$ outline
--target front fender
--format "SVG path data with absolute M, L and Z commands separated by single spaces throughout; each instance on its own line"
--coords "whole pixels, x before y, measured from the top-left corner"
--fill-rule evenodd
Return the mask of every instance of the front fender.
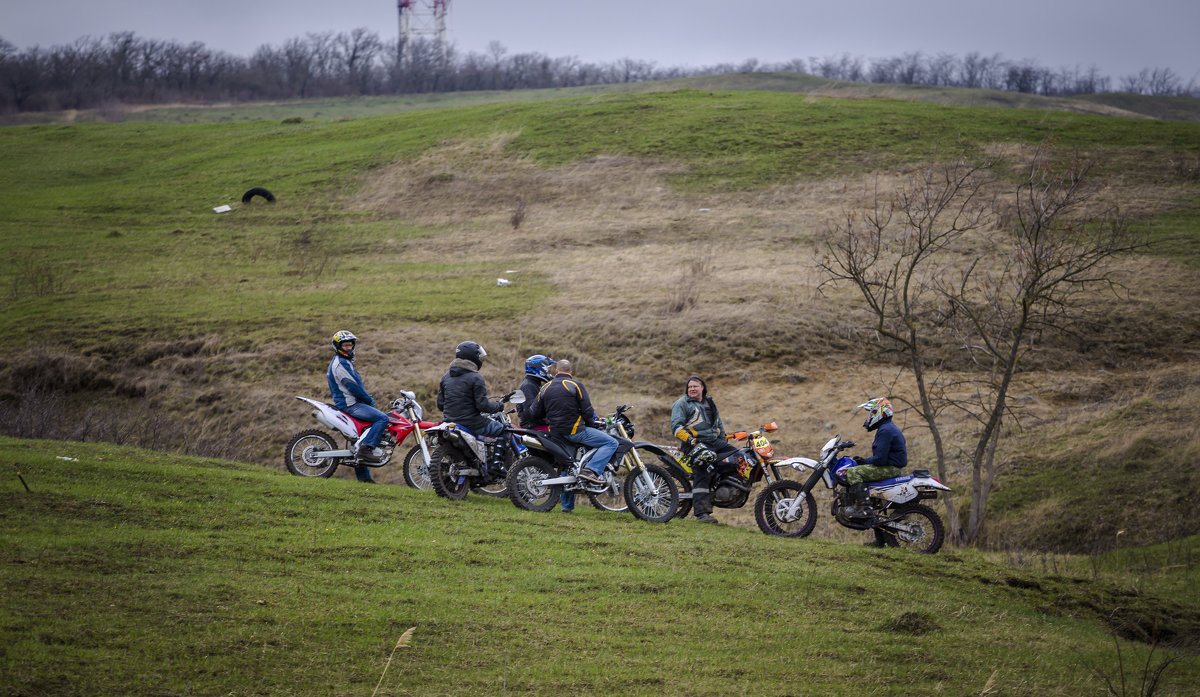
M 799 457 L 791 457 L 775 463 L 777 467 L 787 466 L 799 471 L 804 471 L 805 469 L 816 470 L 820 463 L 809 458 Z
M 685 470 L 665 447 L 652 443 L 641 441 L 636 441 L 632 444 L 636 449 L 652 452 L 660 458 L 660 462 L 665 466 L 673 473 L 688 481 L 691 479 L 691 475 Z

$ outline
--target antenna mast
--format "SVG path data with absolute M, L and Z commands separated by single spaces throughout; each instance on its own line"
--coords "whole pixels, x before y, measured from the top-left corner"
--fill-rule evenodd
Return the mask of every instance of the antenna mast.
M 438 59 L 444 63 L 448 58 L 448 46 L 446 36 L 446 18 L 449 10 L 450 0 L 397 0 L 399 19 L 398 59 L 402 62 L 412 61 L 415 40 L 423 37 L 431 40 Z

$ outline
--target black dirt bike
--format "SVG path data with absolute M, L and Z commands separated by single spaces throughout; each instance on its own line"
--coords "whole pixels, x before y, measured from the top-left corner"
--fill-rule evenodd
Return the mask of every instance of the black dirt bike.
M 431 487 L 439 496 L 460 501 L 470 491 L 491 496 L 504 496 L 506 492 L 506 480 L 509 468 L 522 454 L 525 448 L 511 432 L 510 415 L 514 410 L 485 415 L 490 419 L 505 425 L 505 434 L 495 438 L 477 436 L 467 428 L 450 422 L 443 422 L 426 430 L 437 435 L 438 445 L 432 450 L 428 472 Z
M 648 443 L 633 441 L 623 435 L 615 435 L 619 447 L 604 472 L 604 483 L 594 483 L 578 478 L 578 474 L 595 453 L 595 449 L 582 447 L 544 431 L 514 428 L 512 432 L 521 436 L 522 443 L 530 449 L 527 455 L 509 469 L 507 485 L 510 498 L 517 507 L 527 510 L 543 512 L 553 509 L 564 491 L 586 494 L 595 506 L 607 510 L 620 510 L 615 503 L 619 491 L 629 511 L 637 518 L 651 522 L 668 522 L 676 513 L 679 503 L 679 490 L 672 475 L 662 465 L 649 463 L 670 461 L 671 457 L 664 448 Z M 626 434 L 624 412 L 629 408 L 621 405 L 607 423 L 618 434 Z
M 747 503 L 753 485 L 764 480 L 770 485 L 782 481 L 778 466 L 785 459 L 775 457 L 774 448 L 766 434 L 778 430 L 777 424 L 773 422 L 753 431 L 738 431 L 726 436 L 727 440 L 743 443 L 736 456 L 732 455 L 715 464 L 710 486 L 712 505 L 716 507 L 734 509 L 743 507 Z M 668 448 L 672 458 L 669 469 L 683 491 L 681 495 L 682 502 L 677 517 L 685 517 L 691 509 L 692 470 L 693 466 L 690 455 L 682 454 L 678 449 Z

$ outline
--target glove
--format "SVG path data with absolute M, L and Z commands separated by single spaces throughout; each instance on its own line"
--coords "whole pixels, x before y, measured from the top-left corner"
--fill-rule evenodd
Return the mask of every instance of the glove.
M 368 397 L 365 403 L 369 406 L 374 407 L 375 405 L 375 401 L 372 397 Z
M 864 464 L 864 460 L 862 457 L 856 456 L 852 458 L 855 461 L 856 465 L 860 466 Z

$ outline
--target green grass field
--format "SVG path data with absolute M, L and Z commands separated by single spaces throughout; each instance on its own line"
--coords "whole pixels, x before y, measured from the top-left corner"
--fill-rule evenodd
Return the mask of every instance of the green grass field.
M 0 127 L 0 417 L 8 434 L 58 440 L 0 440 L 3 599 L 0 695 L 370 694 L 388 665 L 379 694 L 962 695 L 1105 695 L 1104 676 L 1127 679 L 1116 695 L 1140 694 L 1144 667 L 1175 656 L 1156 695 L 1193 695 L 1200 673 L 1194 653 L 1200 609 L 1195 575 L 1197 444 L 1191 396 L 1200 385 L 1200 275 L 1200 129 L 1195 101 L 1102 98 L 1056 102 L 977 92 L 891 90 L 758 74 L 606 90 L 127 111 L 120 124 L 81 114 L 76 122 Z M 572 358 L 601 412 L 629 403 L 641 438 L 667 443 L 667 413 L 688 373 L 705 374 L 731 428 L 778 421 L 777 453 L 808 456 L 835 431 L 863 439 L 854 403 L 910 389 L 898 364 L 865 351 L 860 313 L 849 293 L 819 287 L 812 265 L 821 228 L 926 163 L 960 153 L 1009 158 L 995 185 L 1009 186 L 1035 146 L 1100 158 L 1099 180 L 1152 245 L 1116 266 L 1114 292 L 1094 298 L 1073 333 L 1043 338 L 1013 396 L 1021 417 L 1005 433 L 985 544 L 928 558 L 862 549 L 858 537 L 822 522 L 811 540 L 778 540 L 759 535 L 747 511 L 718 510 L 719 529 L 684 520 L 657 527 L 593 510 L 538 516 L 477 495 L 457 505 L 403 487 L 283 477 L 279 456 L 290 434 L 315 425 L 294 395 L 324 397 L 329 335 L 349 328 L 361 338 L 359 367 L 378 399 L 412 388 L 429 411 L 454 344 L 471 337 L 489 348 L 484 374 L 495 395 L 517 387 L 527 354 Z M 928 464 L 929 438 L 912 417 L 905 424 L 914 464 Z M 268 187 L 279 200 L 240 202 L 249 187 Z M 952 453 L 971 429 L 960 421 L 949 426 Z M 968 475 L 958 470 L 949 484 L 964 491 Z M 409 626 L 413 645 L 391 651 Z
M 1124 669 L 1128 695 L 1139 693 L 1144 666 L 1173 658 L 1155 695 L 1190 695 L 1200 678 L 1197 659 L 1136 638 L 1143 632 L 1194 642 L 1200 629 L 1195 536 L 1170 552 L 1147 553 L 1140 573 L 1063 560 L 1063 568 L 1015 567 L 970 551 L 948 551 L 930 558 L 814 539 L 773 539 L 747 529 L 706 526 L 687 520 L 652 526 L 625 515 L 580 509 L 572 516 L 521 512 L 505 500 L 475 496 L 454 503 L 417 490 L 291 477 L 256 466 L 108 446 L 0 438 L 0 581 L 4 585 L 0 655 L 5 695 L 600 695 L 909 695 L 913 694 L 1106 695 L 1096 671 L 1115 680 Z M 392 650 L 411 626 L 411 646 Z

